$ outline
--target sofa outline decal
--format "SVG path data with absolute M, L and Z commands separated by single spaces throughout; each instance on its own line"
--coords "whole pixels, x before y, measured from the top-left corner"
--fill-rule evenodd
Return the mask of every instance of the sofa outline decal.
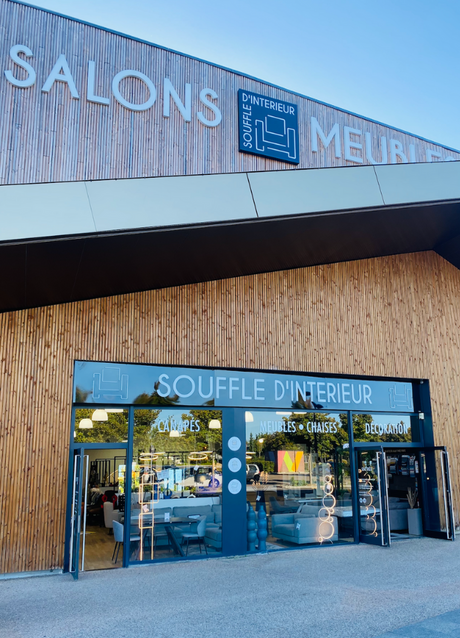
M 121 367 L 111 366 L 106 366 L 98 373 L 93 373 L 93 398 L 96 400 L 100 399 L 113 400 L 115 399 L 128 400 L 128 394 L 129 378 L 127 374 L 122 374 Z

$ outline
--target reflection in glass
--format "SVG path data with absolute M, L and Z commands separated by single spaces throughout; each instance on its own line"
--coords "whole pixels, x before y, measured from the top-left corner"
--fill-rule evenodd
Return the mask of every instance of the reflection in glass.
M 409 522 L 410 518 L 410 508 L 418 509 L 420 505 L 419 483 L 420 469 L 418 453 L 410 449 L 403 450 L 389 449 L 382 453 L 371 450 L 362 450 L 357 453 L 358 486 L 359 490 L 358 500 L 360 509 L 360 532 L 361 536 L 373 537 L 382 543 L 382 518 L 380 496 L 382 490 L 387 496 L 388 522 L 390 534 L 392 539 L 405 537 L 411 533 Z M 378 458 L 383 453 L 383 469 L 379 467 Z
M 111 443 L 126 442 L 128 435 L 128 411 L 120 408 L 88 409 L 76 409 L 75 416 L 74 443 Z
M 249 504 L 257 511 L 262 508 L 267 512 L 269 535 L 267 540 L 269 549 L 310 544 L 320 544 L 353 540 L 353 527 L 347 414 L 291 411 L 275 412 L 250 411 L 246 413 L 247 462 L 246 470 L 247 496 Z
M 358 473 L 358 489 L 359 515 L 360 535 L 378 539 L 381 534 L 380 487 L 381 479 L 377 452 L 373 451 L 366 452 L 365 451 L 357 453 Z
M 419 440 L 419 435 L 418 416 L 413 416 L 401 414 L 353 414 L 353 426 L 354 438 L 356 442 L 408 443 Z
M 141 561 L 175 557 L 180 558 L 186 555 L 220 553 L 222 548 L 222 413 L 218 410 L 191 410 L 185 413 L 177 408 L 135 410 L 132 465 L 131 536 L 140 538 L 131 543 L 131 561 Z

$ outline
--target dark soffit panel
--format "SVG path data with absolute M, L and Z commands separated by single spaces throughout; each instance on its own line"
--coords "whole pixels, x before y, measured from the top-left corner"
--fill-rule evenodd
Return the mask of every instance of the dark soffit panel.
M 0 279 L 0 311 L 14 310 L 208 281 L 237 276 L 397 254 L 434 250 L 460 269 L 460 202 L 448 201 L 360 210 L 352 210 L 182 227 L 141 230 L 35 240 L 0 244 L 0 268 L 9 275 Z
M 435 249 L 438 254 L 458 268 L 460 269 L 460 234 L 455 234 L 455 231 L 452 236 L 443 242 L 441 242 L 435 246 Z

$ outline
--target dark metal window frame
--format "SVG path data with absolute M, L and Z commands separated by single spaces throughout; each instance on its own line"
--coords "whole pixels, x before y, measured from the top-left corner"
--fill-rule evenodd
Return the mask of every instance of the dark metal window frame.
M 270 411 L 276 408 L 250 407 L 230 407 L 185 405 L 173 406 L 131 404 L 127 405 L 113 404 L 109 402 L 77 403 L 72 405 L 72 422 L 69 455 L 69 473 L 67 499 L 64 570 L 69 571 L 69 555 L 72 485 L 71 475 L 73 463 L 74 452 L 79 449 L 125 449 L 127 453 L 127 466 L 131 463 L 133 452 L 134 410 L 175 409 L 184 411 L 195 409 L 222 410 L 222 429 L 224 449 L 224 431 L 229 436 L 239 435 L 242 441 L 246 442 L 246 434 L 245 411 Z M 293 371 L 275 371 L 280 375 L 303 374 L 323 378 L 399 381 L 411 382 L 413 387 L 414 405 L 416 412 L 397 412 L 393 413 L 412 417 L 424 415 L 423 425 L 420 429 L 421 441 L 409 443 L 363 442 L 355 442 L 353 430 L 353 414 L 388 414 L 388 411 L 368 410 L 313 409 L 315 413 L 330 414 L 347 413 L 350 461 L 350 470 L 352 481 L 352 498 L 354 543 L 359 543 L 358 499 L 355 450 L 380 446 L 386 449 L 420 449 L 426 446 L 430 447 L 434 445 L 431 414 L 429 383 L 425 380 L 378 376 L 342 375 Z M 127 443 L 75 443 L 73 435 L 75 430 L 75 415 L 77 409 L 95 409 L 109 407 L 121 407 L 128 412 L 128 434 Z M 245 509 L 246 509 L 246 489 L 242 489 L 235 502 L 226 513 L 225 487 L 230 479 L 226 465 L 223 461 L 223 486 L 222 490 L 223 516 L 222 524 L 223 544 L 223 552 L 215 556 L 227 556 L 247 553 L 246 549 L 247 537 Z M 129 561 L 129 517 L 125 517 L 123 567 L 139 565 L 140 561 Z M 125 490 L 125 508 L 131 505 L 131 472 L 127 471 Z M 235 368 L 221 368 L 227 370 L 237 370 L 250 373 L 261 372 L 274 374 L 273 370 L 259 370 Z M 218 370 L 219 368 L 173 365 L 164 367 L 191 369 L 209 369 Z M 177 558 L 148 560 L 142 563 L 176 562 Z M 290 551 L 319 548 L 317 546 L 286 548 Z M 204 558 L 187 556 L 187 560 L 199 560 Z M 239 529 L 244 529 L 244 534 L 231 534 Z M 236 539 L 234 542 L 225 543 L 226 537 Z M 244 498 L 244 517 L 242 516 L 243 506 Z M 350 544 L 349 540 L 342 544 Z M 243 466 L 245 468 L 245 453 Z M 305 412 L 312 411 L 305 408 Z

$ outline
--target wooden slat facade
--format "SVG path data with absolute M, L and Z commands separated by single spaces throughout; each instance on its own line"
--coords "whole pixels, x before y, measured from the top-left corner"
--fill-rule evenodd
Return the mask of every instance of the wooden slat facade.
M 299 117 L 300 168 L 330 167 L 359 164 L 344 158 L 344 125 L 362 132 L 360 137 L 352 136 L 351 141 L 361 143 L 364 150 L 351 152 L 363 157 L 363 164 L 370 164 L 364 136 L 370 134 L 372 156 L 375 162 L 390 162 L 390 138 L 401 144 L 407 158 L 411 161 L 410 144 L 417 162 L 427 161 L 427 148 L 440 154 L 439 159 L 460 159 L 459 153 L 372 121 L 198 60 L 47 12 L 6 0 L 0 0 L 0 111 L 2 118 L 0 129 L 0 184 L 11 184 L 239 172 L 269 170 L 294 170 L 295 165 L 242 153 L 238 149 L 237 93 L 240 88 L 259 94 L 297 104 Z M 114 99 L 111 88 L 112 78 L 125 68 L 140 71 L 150 78 L 157 90 L 157 99 L 151 108 L 140 113 L 128 110 Z M 11 61 L 9 51 L 16 44 L 26 45 L 35 55 L 26 59 L 37 72 L 37 80 L 31 88 L 17 88 L 5 78 L 4 70 L 9 70 L 21 81 L 28 75 Z M 185 99 L 185 83 L 192 84 L 192 120 L 186 123 L 171 99 L 170 118 L 164 117 L 163 78 L 169 78 L 184 103 Z M 66 56 L 80 99 L 73 99 L 66 83 L 56 82 L 48 94 L 41 89 L 61 53 Z M 336 158 L 333 141 L 325 148 L 318 140 L 318 153 L 312 150 L 310 118 L 315 117 L 327 136 L 336 122 L 340 126 L 341 158 Z M 211 87 L 218 94 L 216 104 L 222 113 L 222 122 L 214 128 L 205 127 L 196 117 L 200 109 L 208 120 L 213 120 L 215 115 L 199 101 L 200 90 Z M 148 95 L 147 87 L 138 79 L 124 79 L 120 89 L 126 99 L 138 104 L 146 102 Z M 110 106 L 87 101 L 88 61 L 96 61 L 95 95 L 110 98 Z M 387 138 L 387 157 L 382 157 L 381 137 Z
M 430 379 L 436 444 L 448 445 L 453 473 L 456 519 L 459 519 L 460 491 L 459 461 L 460 333 L 460 271 L 432 251 L 278 272 L 1 314 L 0 322 L 0 572 L 20 572 L 63 567 L 65 514 L 70 431 L 73 363 L 74 359 L 272 369 L 313 372 L 424 378 Z

